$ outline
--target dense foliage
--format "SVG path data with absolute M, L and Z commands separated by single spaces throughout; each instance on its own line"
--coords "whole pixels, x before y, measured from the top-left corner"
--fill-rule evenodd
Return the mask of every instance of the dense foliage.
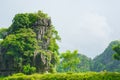
M 21 73 L 13 75 L 13 76 L 6 77 L 1 79 L 0 80 L 120 80 L 120 73 L 114 72 L 98 72 L 100 73 L 93 72 L 90 72 L 86 73 L 64 73 L 58 74 L 60 73 L 54 74 L 38 74 L 28 75 L 30 76 L 22 74 Z
M 72 52 L 68 50 L 66 52 L 62 53 L 60 57 L 61 57 L 61 61 L 62 60 L 60 64 L 61 64 L 59 70 L 61 67 L 62 70 L 60 71 L 65 71 L 66 72 L 70 71 L 71 72 L 75 72 L 76 70 L 76 64 L 77 66 L 80 62 L 80 59 L 78 57 L 78 51 L 76 50 Z
M 78 58 L 80 62 L 76 65 L 74 63 L 75 67 L 75 72 L 84 72 L 91 71 L 91 69 L 92 59 L 91 59 L 86 56 L 82 54 L 77 54 L 77 58 Z M 57 67 L 57 71 L 60 72 L 67 72 L 69 70 L 62 67 L 64 66 L 62 60 L 59 65 Z
M 41 11 L 36 12 L 38 13 L 24 13 L 16 14 L 12 21 L 12 25 L 9 27 L 9 31 L 8 32 L 10 33 L 14 33 L 21 28 L 33 28 L 35 23 L 37 23 L 35 22 L 41 19 L 49 19 L 49 16 Z M 44 25 L 42 24 L 40 23 L 40 25 Z
M 120 41 L 118 41 L 118 44 L 113 45 L 113 50 L 116 52 L 113 56 L 115 59 L 120 60 Z
M 34 55 L 34 51 L 38 49 L 39 46 L 37 45 L 36 34 L 31 30 L 33 29 L 26 29 L 22 28 L 24 29 L 21 28 L 20 30 L 16 31 L 16 34 L 15 35 L 13 34 L 8 35 L 1 44 L 2 46 L 5 50 L 1 52 L 7 54 L 5 55 L 6 57 L 4 60 L 8 61 L 11 60 L 13 61 L 14 67 L 14 69 L 15 67 L 17 71 L 20 72 L 23 70 L 24 65 L 31 64 L 33 64 L 32 61 Z M 8 67 L 9 69 L 9 66 Z

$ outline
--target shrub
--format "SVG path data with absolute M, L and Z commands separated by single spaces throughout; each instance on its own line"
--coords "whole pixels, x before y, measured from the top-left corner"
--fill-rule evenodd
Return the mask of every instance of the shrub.
M 29 63 L 27 66 L 26 64 L 23 68 L 23 72 L 26 74 L 31 74 L 36 72 L 36 68 L 35 67 L 31 67 Z
M 94 72 L 87 72 L 85 73 L 73 73 L 69 74 L 67 73 L 63 73 L 49 74 L 40 74 L 26 75 L 22 75 L 20 76 L 19 74 L 11 76 L 8 77 L 3 80 L 120 80 L 120 73 L 116 72 L 98 72 L 100 73 Z

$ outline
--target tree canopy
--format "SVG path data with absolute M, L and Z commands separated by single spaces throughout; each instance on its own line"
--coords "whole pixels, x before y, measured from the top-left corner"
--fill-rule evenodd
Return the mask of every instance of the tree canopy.
M 68 71 L 73 72 L 75 71 L 77 67 L 75 66 L 78 65 L 80 62 L 80 60 L 78 56 L 78 52 L 79 51 L 75 50 L 72 52 L 68 50 L 66 52 L 62 53 L 60 57 L 62 61 L 61 62 L 61 66 L 66 72 L 70 72 Z
M 113 50 L 116 52 L 113 56 L 115 59 L 120 60 L 120 40 L 119 43 L 115 45 L 113 45 Z

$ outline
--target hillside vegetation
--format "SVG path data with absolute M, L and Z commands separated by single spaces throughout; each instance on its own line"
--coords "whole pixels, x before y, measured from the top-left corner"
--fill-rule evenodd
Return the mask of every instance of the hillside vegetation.
M 104 52 L 93 59 L 93 64 L 92 71 L 101 71 L 105 70 L 110 71 L 115 71 L 113 72 L 118 71 L 120 72 L 120 61 L 116 60 L 113 58 L 113 53 L 114 55 L 115 51 L 114 52 L 112 48 L 113 46 L 114 45 L 115 45 L 119 43 L 120 41 L 116 40 L 117 41 L 112 41 L 105 50 Z

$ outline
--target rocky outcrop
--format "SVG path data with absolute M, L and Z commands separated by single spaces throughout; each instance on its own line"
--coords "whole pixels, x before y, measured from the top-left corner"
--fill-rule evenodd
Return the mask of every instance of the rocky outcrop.
M 36 34 L 37 36 L 36 38 L 38 42 L 39 48 L 39 50 L 43 50 L 47 52 L 49 52 L 48 49 L 48 48 L 50 41 L 50 36 L 48 35 L 52 35 L 51 34 L 50 30 L 52 26 L 51 23 L 51 19 L 45 18 L 47 19 L 40 19 L 35 22 L 32 27 L 31 27 Z M 1 49 L 0 56 L 0 75 L 9 75 L 20 71 L 18 70 L 16 71 L 15 67 L 17 66 L 14 62 L 13 57 L 11 56 L 9 56 L 5 54 L 3 54 L 5 50 L 4 48 L 0 48 Z M 48 71 L 49 67 L 49 65 L 47 61 L 48 61 L 47 58 L 47 56 L 41 52 L 39 51 L 35 51 L 34 54 L 33 62 L 34 66 L 36 66 L 38 72 L 41 72 Z
M 48 52 L 48 48 L 50 41 L 50 37 L 48 36 L 52 34 L 51 33 L 50 30 L 52 25 L 51 24 L 51 19 L 41 19 L 37 21 L 36 21 L 34 25 L 33 24 L 33 29 L 34 31 L 37 35 L 38 45 L 40 46 L 40 50 L 44 50 L 44 51 Z M 42 53 L 38 52 L 35 52 L 34 55 L 34 63 L 37 68 L 38 72 L 41 72 L 48 71 L 49 68 L 46 55 L 41 52 Z

